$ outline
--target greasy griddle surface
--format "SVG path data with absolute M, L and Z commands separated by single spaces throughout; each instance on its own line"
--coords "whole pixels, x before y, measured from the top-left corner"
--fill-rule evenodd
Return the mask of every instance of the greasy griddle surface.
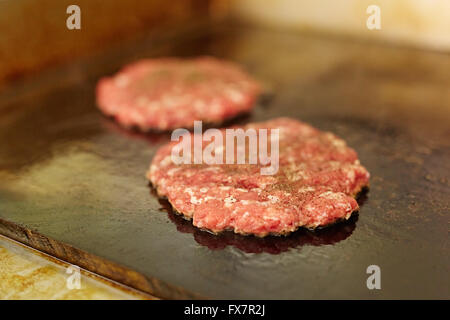
M 126 44 L 111 51 L 46 73 L 1 92 L 0 145 L 0 232 L 71 262 L 161 297 L 262 298 L 449 298 L 448 251 L 449 172 L 450 64 L 450 55 L 310 36 L 255 30 L 221 27 L 209 33 L 188 34 L 180 38 L 155 41 L 146 38 Z M 258 104 L 253 114 L 238 121 L 258 121 L 280 116 L 292 116 L 339 135 L 358 151 L 362 164 L 372 173 L 370 192 L 362 196 L 360 213 L 348 222 L 312 233 L 302 230 L 288 237 L 259 239 L 226 234 L 217 237 L 201 231 L 170 211 L 170 207 L 153 194 L 145 178 L 145 173 L 156 149 L 170 138 L 167 134 L 144 135 L 125 131 L 100 114 L 95 107 L 95 85 L 100 76 L 114 73 L 124 64 L 139 58 L 166 55 L 189 56 L 209 54 L 241 63 L 264 83 L 273 96 Z M 367 267 L 374 264 L 381 267 L 383 289 L 371 291 L 366 288 Z

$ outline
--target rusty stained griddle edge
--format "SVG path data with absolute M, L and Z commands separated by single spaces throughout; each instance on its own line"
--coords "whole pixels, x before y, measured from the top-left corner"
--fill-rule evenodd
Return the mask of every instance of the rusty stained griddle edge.
M 0 218 L 0 234 L 45 253 L 71 264 L 76 265 L 93 273 L 131 287 L 137 290 L 142 291 L 163 299 L 208 299 L 205 297 L 197 294 L 167 283 L 153 277 L 146 276 L 136 271 L 108 260 L 99 257 L 60 241 L 56 241 L 30 229 Z
M 94 273 L 84 268 L 80 268 L 81 274 L 86 277 L 92 279 L 112 288 L 117 289 L 139 299 L 146 300 L 158 300 L 160 299 L 147 293 L 130 287 L 118 282 L 104 277 Z M 69 264 L 67 262 L 48 254 L 24 244 L 24 243 L 16 241 L 9 237 L 7 237 L 0 233 L 0 241 L 6 241 L 8 243 L 26 250 L 33 255 L 37 256 L 57 265 L 64 268 L 67 268 Z

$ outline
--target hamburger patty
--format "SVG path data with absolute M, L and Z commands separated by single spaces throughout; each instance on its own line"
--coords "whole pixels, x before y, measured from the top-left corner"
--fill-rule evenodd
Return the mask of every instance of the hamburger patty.
M 252 234 L 261 237 L 271 234 L 278 235 L 285 235 L 294 231 L 300 227 L 315 228 L 332 224 L 342 219 L 347 219 L 360 208 L 354 198 L 369 182 L 369 173 L 359 162 L 356 152 L 347 146 L 345 142 L 331 133 L 320 131 L 303 122 L 287 118 L 278 118 L 269 121 L 244 125 L 243 130 L 251 128 L 279 129 L 279 169 L 274 175 L 260 175 L 261 164 L 174 164 L 171 157 L 172 149 L 178 142 L 171 142 L 158 150 L 146 175 L 155 188 L 159 196 L 166 197 L 177 212 L 192 220 L 194 226 L 216 233 L 227 230 L 246 235 Z
M 112 77 L 102 78 L 97 84 L 97 105 L 104 114 L 112 116 L 122 125 L 126 127 L 136 127 L 143 131 L 147 131 L 152 129 L 160 131 L 175 129 L 179 127 L 192 128 L 194 120 L 201 120 L 207 123 L 218 124 L 236 116 L 250 111 L 259 92 L 259 85 L 253 80 L 236 64 L 209 57 L 202 57 L 194 59 L 187 59 L 167 58 L 142 60 L 131 64 L 125 67 L 118 73 Z

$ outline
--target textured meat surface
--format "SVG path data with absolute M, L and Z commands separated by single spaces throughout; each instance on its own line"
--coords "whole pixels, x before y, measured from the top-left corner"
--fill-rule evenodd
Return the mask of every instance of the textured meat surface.
M 279 129 L 279 171 L 273 175 L 260 175 L 261 165 L 241 164 L 217 164 L 213 165 L 199 164 L 185 164 L 177 165 L 172 162 L 171 151 L 177 142 L 172 142 L 160 148 L 154 158 L 147 175 L 159 195 L 166 197 L 175 210 L 192 220 L 194 226 L 217 233 L 227 229 L 245 235 L 251 234 L 262 237 L 271 234 L 287 234 L 301 227 L 314 228 L 332 224 L 342 219 L 348 219 L 354 211 L 359 209 L 355 197 L 360 190 L 369 183 L 369 173 L 360 163 L 355 151 L 347 146 L 345 142 L 331 133 L 322 132 L 302 122 L 287 118 L 278 118 L 265 122 L 249 124 L 242 129 L 255 128 Z
M 168 130 L 181 127 L 192 128 L 194 120 L 201 120 L 208 123 L 221 123 L 240 114 L 250 111 L 259 92 L 259 85 L 253 80 L 236 64 L 210 57 L 203 57 L 194 59 L 188 59 L 166 58 L 141 60 L 125 67 L 118 73 L 112 77 L 102 78 L 97 85 L 97 105 L 105 115 L 112 116 L 122 125 L 126 127 L 136 127 L 143 131 L 153 130 Z

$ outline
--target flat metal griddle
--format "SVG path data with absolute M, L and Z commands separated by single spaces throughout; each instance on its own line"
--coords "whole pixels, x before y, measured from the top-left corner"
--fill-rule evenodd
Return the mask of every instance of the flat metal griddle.
M 0 99 L 0 233 L 100 274 L 163 298 L 271 298 L 282 299 L 327 298 L 449 298 L 449 248 L 448 235 L 450 151 L 449 145 L 450 103 L 450 55 L 313 36 L 222 26 L 213 29 L 155 41 L 145 38 L 124 44 L 115 49 L 42 74 L 2 91 Z M 114 73 L 124 64 L 140 58 L 169 55 L 191 56 L 204 54 L 212 55 L 237 61 L 265 83 L 272 96 L 258 104 L 253 114 L 238 121 L 258 121 L 280 116 L 294 117 L 339 135 L 358 151 L 361 161 L 372 174 L 370 191 L 361 197 L 361 212 L 349 221 L 318 232 L 299 231 L 289 237 L 260 239 L 227 234 L 216 236 L 201 231 L 170 211 L 166 202 L 157 199 L 149 187 L 144 175 L 157 148 L 170 138 L 167 134 L 141 134 L 122 130 L 112 121 L 102 116 L 95 106 L 95 85 L 99 77 Z M 374 264 L 381 267 L 382 290 L 369 291 L 366 286 L 366 267 Z

